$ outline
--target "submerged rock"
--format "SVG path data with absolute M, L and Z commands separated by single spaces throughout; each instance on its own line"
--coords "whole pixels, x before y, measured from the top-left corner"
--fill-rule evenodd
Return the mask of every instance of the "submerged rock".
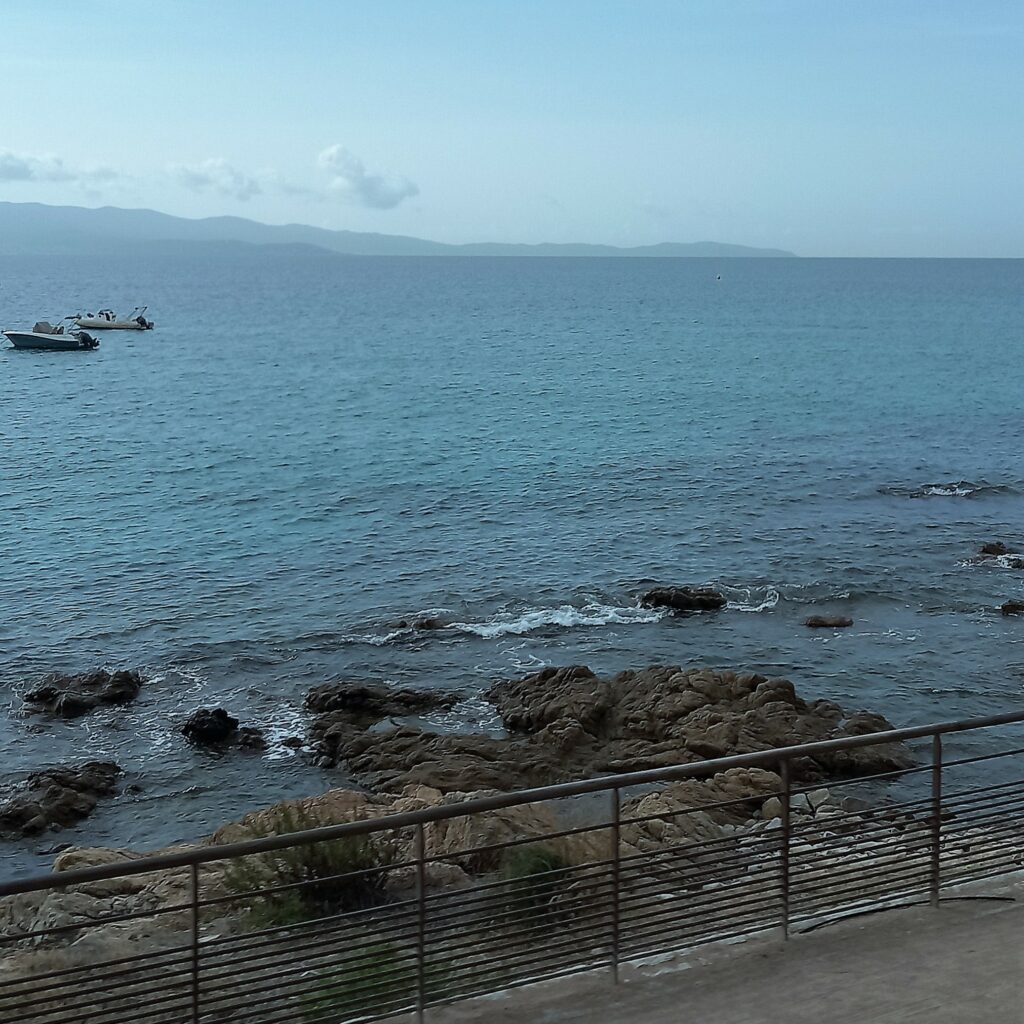
M 119 705 L 129 703 L 136 698 L 145 680 L 138 671 L 121 670 L 110 673 L 103 669 L 81 674 L 54 674 L 45 678 L 39 686 L 25 694 L 24 702 L 35 706 L 35 710 L 47 711 L 65 718 L 78 717 L 102 705 Z
M 822 700 L 808 703 L 797 696 L 791 682 L 750 673 L 659 666 L 602 679 L 584 666 L 545 669 L 526 678 L 498 683 L 488 692 L 510 737 L 432 733 L 407 726 L 386 730 L 359 731 L 350 721 L 316 738 L 323 765 L 345 762 L 349 769 L 368 783 L 389 790 L 420 784 L 448 792 L 484 788 L 506 790 L 558 782 L 594 775 L 642 770 L 893 728 L 883 717 L 861 713 L 848 716 L 837 704 Z M 896 743 L 816 755 L 793 767 L 805 779 L 901 770 L 914 764 L 907 751 Z
M 641 596 L 640 605 L 647 607 L 666 607 L 676 611 L 692 611 L 715 610 L 722 608 L 728 603 L 724 595 L 710 587 L 700 587 L 680 586 L 678 587 L 663 587 L 651 589 Z
M 1010 549 L 1002 542 L 992 542 L 981 545 L 980 554 L 984 556 L 1002 556 L 1010 553 Z
M 423 617 L 417 619 L 412 622 L 412 628 L 421 631 L 432 631 L 446 629 L 450 624 L 447 620 L 437 617 Z
M 112 792 L 123 769 L 114 763 L 93 761 L 80 766 L 42 770 L 29 775 L 18 792 L 0 805 L 0 836 L 6 838 L 25 837 L 72 825 L 92 812 L 101 797 Z
M 834 616 L 812 615 L 804 620 L 804 625 L 811 628 L 845 628 L 853 625 L 853 618 L 846 616 Z

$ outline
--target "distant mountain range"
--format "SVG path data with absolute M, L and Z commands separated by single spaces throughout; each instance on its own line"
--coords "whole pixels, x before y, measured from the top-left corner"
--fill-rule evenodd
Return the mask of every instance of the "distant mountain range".
M 433 256 L 456 255 L 466 256 L 685 257 L 793 257 L 793 252 L 713 242 L 671 243 L 624 248 L 607 245 L 542 243 L 533 245 L 496 243 L 446 244 L 412 237 L 325 229 L 300 224 L 270 225 L 238 217 L 186 219 L 144 209 L 64 207 L 33 203 L 0 202 L 0 255 L 43 254 L 104 254 L 156 243 L 242 243 L 252 245 L 312 246 L 343 255 Z

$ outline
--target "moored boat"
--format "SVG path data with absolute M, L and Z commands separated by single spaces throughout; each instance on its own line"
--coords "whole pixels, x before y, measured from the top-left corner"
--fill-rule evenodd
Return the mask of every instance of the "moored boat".
M 79 314 L 71 318 L 78 327 L 86 329 L 105 330 L 151 330 L 155 325 L 153 321 L 146 319 L 145 314 L 148 308 L 146 305 L 134 309 L 130 317 L 119 318 L 113 310 L 103 309 L 96 313 Z
M 66 332 L 62 324 L 54 328 L 45 320 L 36 323 L 31 331 L 5 330 L 2 333 L 16 349 L 58 351 L 92 350 L 98 347 L 99 341 L 83 330 L 73 329 Z

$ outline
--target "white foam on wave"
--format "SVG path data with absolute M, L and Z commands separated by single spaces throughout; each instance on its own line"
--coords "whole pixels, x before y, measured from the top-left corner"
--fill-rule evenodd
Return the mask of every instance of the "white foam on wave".
M 927 496 L 950 496 L 965 497 L 970 495 L 981 489 L 974 486 L 967 486 L 963 484 L 951 484 L 947 485 L 928 485 L 920 489 L 920 494 Z
M 776 588 L 768 586 L 765 590 L 764 598 L 760 601 L 756 600 L 755 593 L 759 588 L 724 588 L 728 600 L 725 609 L 754 613 L 774 609 L 780 600 L 780 593 Z M 742 599 L 734 599 L 730 597 L 728 591 L 742 595 Z
M 991 559 L 991 564 L 1000 568 L 1017 570 L 1021 569 L 1024 562 L 1024 554 L 1016 553 L 1009 553 L 1002 555 L 998 555 Z
M 664 614 L 664 610 L 635 607 L 621 607 L 606 605 L 593 601 L 579 607 L 567 604 L 552 608 L 533 609 L 521 612 L 506 612 L 500 613 L 482 622 L 453 622 L 449 628 L 486 639 L 491 639 L 511 635 L 522 635 L 547 627 L 575 628 L 619 624 L 651 623 L 660 620 Z
M 361 643 L 376 646 L 383 646 L 408 637 L 412 635 L 414 631 L 410 628 L 399 628 L 385 634 L 357 634 L 344 637 L 344 642 L 351 643 Z

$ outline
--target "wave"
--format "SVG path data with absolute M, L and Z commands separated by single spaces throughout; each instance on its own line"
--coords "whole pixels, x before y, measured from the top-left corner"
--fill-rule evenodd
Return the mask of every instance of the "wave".
M 780 601 L 780 591 L 773 586 L 745 587 L 718 585 L 717 587 L 727 598 L 726 609 L 745 612 L 761 612 L 774 609 Z
M 982 496 L 1014 494 L 1019 493 L 1014 486 L 999 484 L 990 484 L 984 481 L 978 482 L 960 480 L 949 482 L 924 484 L 913 488 L 902 486 L 884 486 L 878 488 L 878 493 L 891 496 L 911 498 L 944 497 L 956 497 L 973 498 Z
M 593 601 L 579 607 L 567 604 L 552 608 L 533 609 L 521 612 L 501 612 L 482 622 L 453 622 L 449 628 L 486 639 L 512 635 L 523 635 L 540 629 L 554 627 L 568 628 L 623 624 L 651 623 L 660 620 L 665 614 L 663 609 L 612 606 Z

